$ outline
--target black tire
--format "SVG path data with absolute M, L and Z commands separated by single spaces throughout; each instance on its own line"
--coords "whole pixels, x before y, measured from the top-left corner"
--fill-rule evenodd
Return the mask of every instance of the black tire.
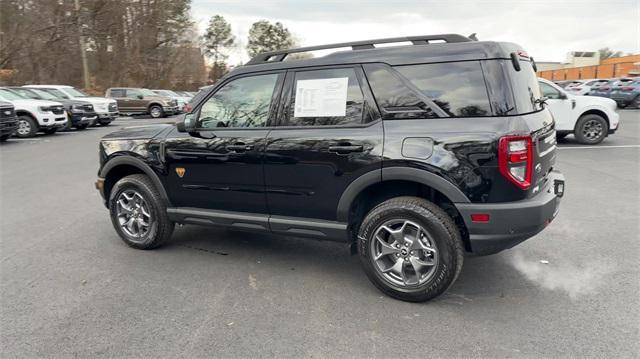
M 170 239 L 174 228 L 174 224 L 168 217 L 166 210 L 166 204 L 152 182 L 147 176 L 140 174 L 137 174 L 124 177 L 117 182 L 111 191 L 109 198 L 109 207 L 111 220 L 116 231 L 124 242 L 131 247 L 139 249 L 150 249 L 157 248 L 165 242 Z M 147 232 L 137 237 L 133 236 L 122 228 L 118 215 L 119 207 L 118 200 L 123 193 L 131 193 L 131 191 L 139 194 L 145 202 L 147 209 L 150 214 L 149 224 Z
M 51 129 L 47 129 L 43 130 L 44 133 L 48 135 L 50 135 L 55 134 L 58 130 L 58 128 L 53 128 Z
M 27 138 L 34 137 L 38 130 L 38 125 L 36 121 L 31 117 L 27 115 L 18 116 L 18 128 L 16 131 L 15 135 L 20 138 Z M 28 126 L 20 130 L 21 123 Z
M 389 296 L 405 301 L 418 302 L 427 301 L 444 293 L 456 280 L 462 268 L 464 251 L 460 233 L 454 222 L 443 209 L 424 199 L 415 197 L 397 197 L 383 202 L 370 211 L 363 220 L 358 232 L 358 249 L 361 262 L 367 276 L 376 287 Z M 382 270 L 374 257 L 374 251 L 378 241 L 373 241 L 374 237 L 379 229 L 385 224 L 396 220 L 416 223 L 425 231 L 437 250 L 437 259 L 429 275 L 425 275 L 424 282 L 412 284 L 407 284 L 401 285 L 394 283 L 383 274 Z M 396 260 L 402 261 L 400 257 Z
M 608 123 L 602 116 L 594 114 L 582 115 L 577 122 L 574 134 L 575 138 L 581 143 L 584 144 L 593 145 L 598 144 L 604 140 L 608 133 Z
M 11 134 L 6 134 L 1 136 L 0 137 L 0 142 L 3 142 L 8 140 L 11 136 Z
M 149 115 L 153 118 L 160 118 L 165 117 L 165 114 L 161 106 L 157 105 L 153 105 L 149 107 Z
M 100 126 L 105 126 L 105 127 L 110 125 L 110 122 L 99 122 Z
M 640 109 L 640 95 L 639 95 L 633 100 L 632 105 L 632 106 L 636 108 L 636 109 Z
M 568 133 L 556 133 L 556 138 L 559 140 L 566 138 L 568 135 Z
M 85 129 L 90 125 L 87 123 L 83 124 L 77 125 L 74 127 L 78 130 L 83 130 Z

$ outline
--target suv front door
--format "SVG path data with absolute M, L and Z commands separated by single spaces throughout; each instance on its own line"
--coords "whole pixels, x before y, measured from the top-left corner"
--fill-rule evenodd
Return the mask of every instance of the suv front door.
M 374 103 L 360 66 L 355 67 L 323 68 L 308 70 L 289 71 L 286 77 L 277 125 L 269 134 L 265 154 L 265 178 L 268 206 L 272 216 L 271 229 L 278 233 L 277 217 L 292 217 L 322 219 L 336 222 L 338 203 L 346 188 L 355 180 L 368 172 L 375 176 L 381 174 L 383 130 L 377 111 L 372 107 Z
M 199 137 L 195 137 L 175 131 L 165 141 L 165 158 L 168 170 L 167 187 L 172 203 L 176 206 L 228 211 L 267 214 L 264 190 L 263 154 L 269 123 L 275 108 L 284 76 L 283 72 L 249 76 L 232 79 L 221 85 L 213 94 L 194 110 Z
M 542 95 L 548 99 L 546 101 L 553 115 L 556 126 L 555 125 L 557 131 L 572 131 L 574 128 L 576 119 L 574 111 L 575 105 L 575 100 L 571 99 L 560 89 L 541 81 L 539 82 Z

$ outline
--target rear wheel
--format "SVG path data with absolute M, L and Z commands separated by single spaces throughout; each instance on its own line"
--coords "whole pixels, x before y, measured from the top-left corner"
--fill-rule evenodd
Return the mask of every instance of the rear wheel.
M 112 223 L 116 231 L 127 245 L 139 249 L 152 249 L 161 245 L 171 237 L 175 224 L 169 220 L 166 210 L 166 204 L 149 178 L 141 173 L 124 177 L 114 185 L 109 198 L 109 206 Z
M 35 120 L 29 116 L 25 115 L 18 116 L 18 127 L 16 133 L 17 137 L 22 138 L 27 138 L 35 136 L 37 132 L 38 126 Z
M 358 235 L 358 246 L 361 262 L 368 277 L 376 287 L 388 295 L 401 300 L 417 302 L 431 299 L 445 292 L 452 284 L 460 273 L 463 262 L 463 247 L 459 231 L 454 222 L 441 208 L 426 200 L 415 197 L 398 197 L 386 201 L 377 206 L 367 214 L 360 227 Z
M 636 108 L 636 109 L 640 109 L 640 95 L 636 97 L 632 103 L 632 106 Z
M 161 107 L 157 105 L 154 105 L 149 108 L 149 113 L 152 118 L 159 118 L 164 117 L 164 113 L 162 107 Z
M 581 116 L 576 125 L 575 136 L 578 141 L 583 144 L 597 144 L 603 141 L 608 132 L 608 125 L 606 120 L 601 116 L 594 114 L 590 114 Z
M 79 130 L 83 130 L 85 129 L 90 125 L 87 123 L 83 124 L 80 124 L 75 126 L 76 129 Z

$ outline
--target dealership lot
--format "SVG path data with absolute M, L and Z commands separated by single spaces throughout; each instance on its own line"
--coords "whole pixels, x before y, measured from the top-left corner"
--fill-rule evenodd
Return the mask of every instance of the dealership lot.
M 543 233 L 515 248 L 492 257 L 468 257 L 459 279 L 445 295 L 429 303 L 411 304 L 385 297 L 367 280 L 356 258 L 342 244 L 233 232 L 190 226 L 178 227 L 170 244 L 154 251 L 139 251 L 128 248 L 117 236 L 97 192 L 93 188 L 97 170 L 97 142 L 100 137 L 122 126 L 173 121 L 169 119 L 122 118 L 106 128 L 100 127 L 26 139 L 11 139 L 0 147 L 0 286 L 1 304 L 0 325 L 3 356 L 164 357 L 254 357 L 258 356 L 353 357 L 386 356 L 390 357 L 475 356 L 480 357 L 585 356 L 632 357 L 640 351 L 640 263 L 637 258 L 640 253 L 640 110 L 621 111 L 621 130 L 598 146 L 580 146 L 570 137 L 560 143 L 558 166 L 567 178 L 567 189 L 558 218 Z

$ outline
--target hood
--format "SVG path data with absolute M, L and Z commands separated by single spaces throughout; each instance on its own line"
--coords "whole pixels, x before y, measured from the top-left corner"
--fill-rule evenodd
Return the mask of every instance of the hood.
M 173 124 L 155 124 L 157 125 L 139 126 L 125 127 L 120 130 L 113 132 L 107 135 L 102 138 L 104 140 L 127 139 L 151 139 L 158 135 L 167 129 L 173 127 Z
M 93 104 L 106 104 L 113 103 L 117 102 L 115 100 L 102 97 L 76 97 L 72 99 L 75 101 L 84 101 L 89 102 Z
M 609 98 L 596 96 L 584 96 L 568 94 L 572 100 L 576 100 L 576 103 L 580 104 L 580 107 L 597 106 L 601 106 L 606 107 L 612 110 L 614 110 L 618 107 L 615 101 Z
M 43 106 L 59 106 L 63 105 L 59 102 L 50 101 L 46 100 L 30 99 L 18 99 L 20 100 L 15 100 L 11 101 L 14 105 L 16 107 L 22 107 Z

